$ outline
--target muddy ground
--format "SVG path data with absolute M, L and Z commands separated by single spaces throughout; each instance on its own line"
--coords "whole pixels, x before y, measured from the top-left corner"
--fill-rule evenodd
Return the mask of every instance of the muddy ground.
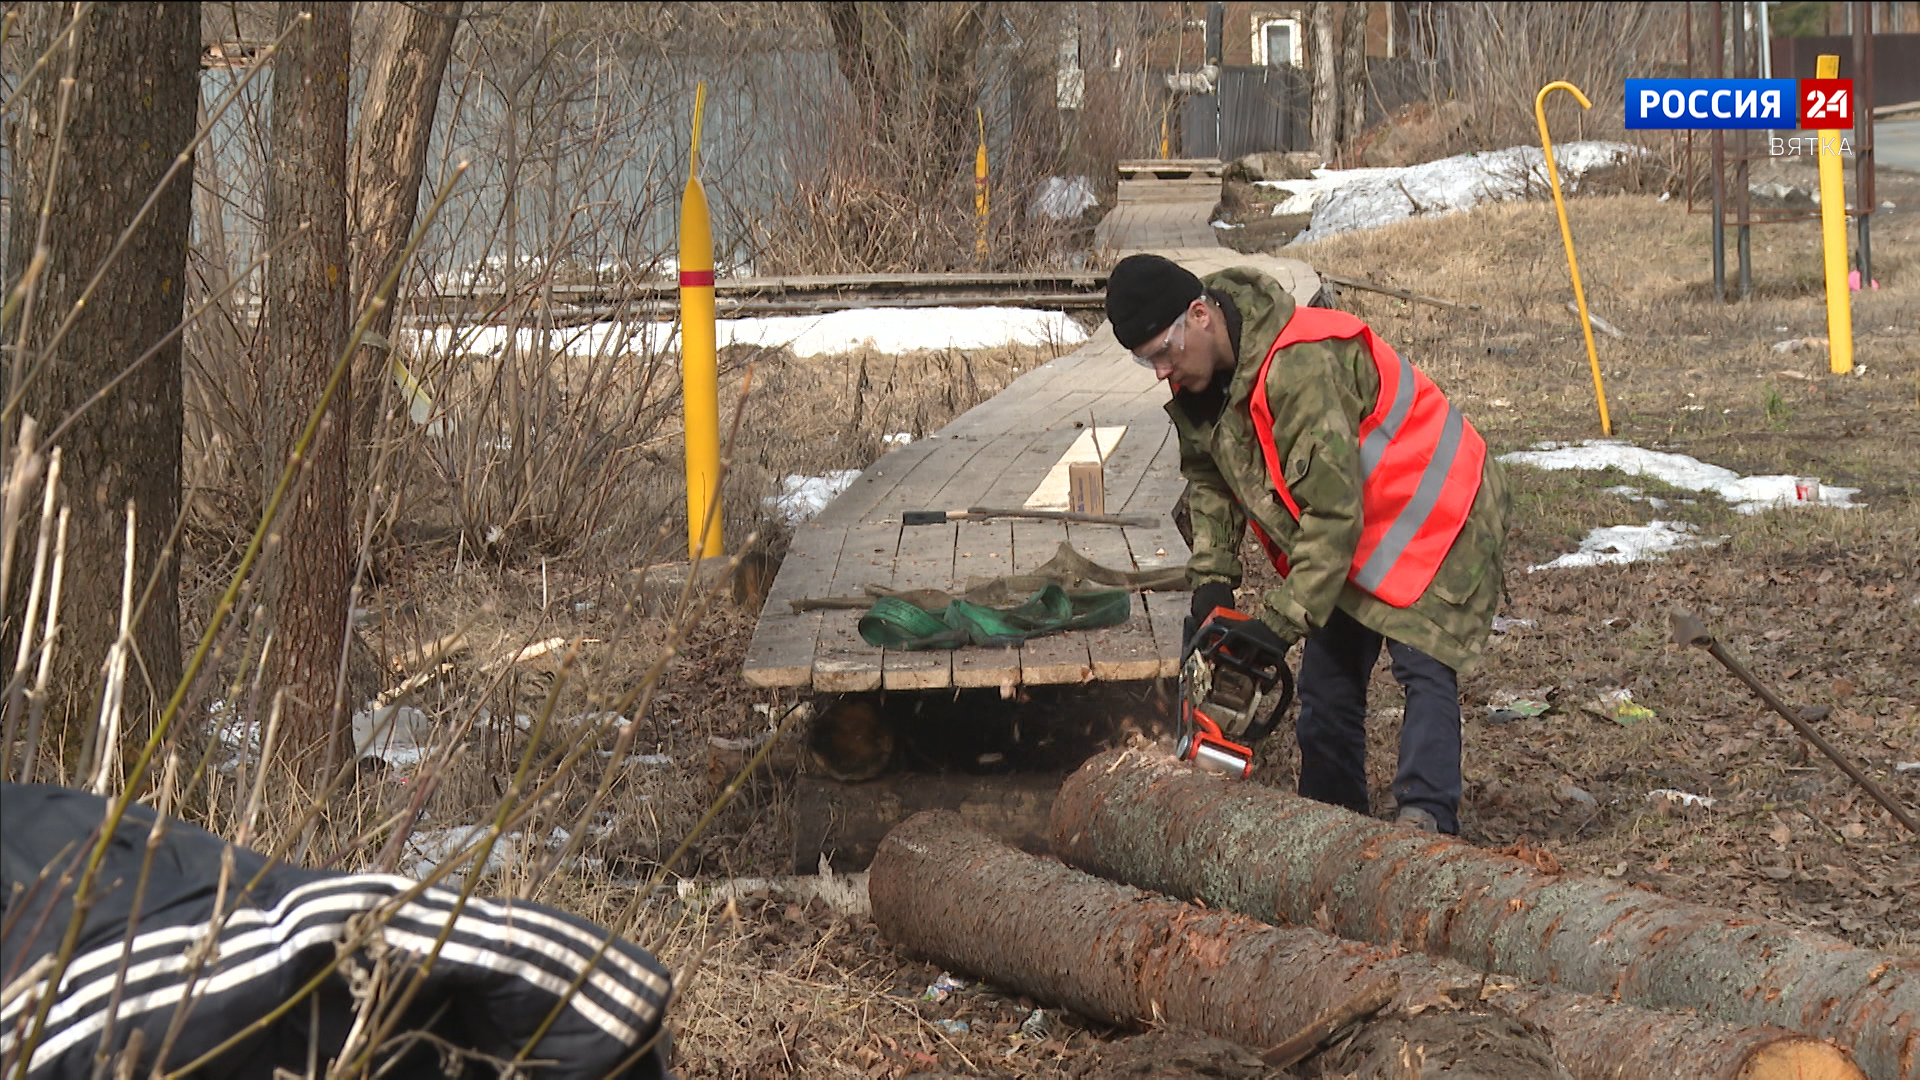
M 1920 178 L 1884 173 L 1873 242 L 1878 290 L 1855 296 L 1856 374 L 1830 376 L 1823 347 L 1781 345 L 1826 335 L 1815 225 L 1802 223 L 1755 230 L 1754 300 L 1723 304 L 1710 299 L 1707 219 L 1656 195 L 1602 195 L 1569 204 L 1592 309 L 1622 333 L 1597 339 L 1616 436 L 1748 473 L 1793 473 L 1860 490 L 1857 508 L 1736 513 L 1715 498 L 1611 474 L 1508 469 L 1514 502 L 1502 616 L 1519 621 L 1461 683 L 1466 722 L 1464 837 L 1480 846 L 1540 848 L 1565 868 L 1834 934 L 1863 946 L 1920 956 L 1920 845 L 1704 654 L 1668 643 L 1667 614 L 1685 604 L 1791 704 L 1831 708 L 1821 730 L 1910 805 L 1920 806 L 1920 771 L 1895 772 L 1920 749 Z M 1120 1076 L 1266 1076 L 1242 1048 L 1172 1033 L 1114 1033 L 975 985 L 933 1001 L 925 992 L 942 972 L 892 949 L 866 921 L 769 896 L 717 912 L 654 896 L 639 898 L 635 934 L 687 971 L 675 1018 L 679 1068 L 687 1077 Z M 1594 395 L 1551 204 L 1530 201 L 1335 238 L 1294 254 L 1326 270 L 1474 306 L 1441 308 L 1351 289 L 1338 297 L 1446 389 L 1498 453 L 1598 435 Z M 723 782 L 710 740 L 752 735 L 793 698 L 747 691 L 737 673 L 752 627 L 752 595 L 721 602 L 680 648 L 641 723 L 634 751 L 663 756 L 620 777 L 610 827 L 587 846 L 595 873 L 523 886 L 596 918 L 618 918 Z M 947 357 L 791 362 L 770 399 L 749 487 L 731 506 L 750 507 L 779 474 L 861 464 L 900 407 L 921 435 L 1045 355 Z M 388 594 L 408 599 L 421 626 L 454 624 L 479 609 L 498 634 L 595 632 L 615 640 L 587 658 L 599 687 L 617 688 L 661 655 L 666 621 L 611 631 L 618 568 L 526 565 L 447 572 L 454 554 L 428 544 L 389 567 Z M 704 876 L 786 873 L 791 789 L 779 780 L 752 785 L 674 869 Z M 1632 565 L 1528 572 L 1575 547 L 1590 528 L 1660 520 L 1691 523 L 1706 545 Z M 1387 813 L 1400 694 L 1381 667 L 1370 712 L 1375 808 Z M 1286 724 L 1260 748 L 1257 782 L 1290 787 L 1296 756 Z M 1609 689 L 1625 689 L 1653 715 L 1624 725 L 1585 707 Z M 444 819 L 492 798 L 484 773 L 435 803 Z M 1675 789 L 1715 800 L 1711 809 L 1671 813 L 1647 801 L 1652 789 Z M 1551 703 L 1545 715 L 1497 723 L 1489 708 L 1517 696 Z M 864 427 L 850 439 L 796 437 L 846 416 L 851 392 Z M 532 708 L 546 684 L 530 674 L 515 699 Z

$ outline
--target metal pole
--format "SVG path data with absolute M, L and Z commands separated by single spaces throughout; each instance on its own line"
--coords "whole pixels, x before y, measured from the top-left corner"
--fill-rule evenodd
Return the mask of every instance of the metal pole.
M 1750 300 L 1752 295 L 1749 173 L 1747 132 L 1742 128 L 1736 135 L 1735 194 L 1736 216 L 1736 245 L 1738 269 L 1738 291 L 1741 301 Z M 1737 7 L 1738 14 L 1733 27 L 1733 73 L 1736 78 L 1747 78 L 1747 45 L 1749 2 L 1742 0 Z
M 1713 293 L 1715 300 L 1726 300 L 1725 261 L 1725 187 L 1724 180 L 1725 144 L 1723 131 L 1715 130 L 1711 137 L 1712 172 L 1711 176 L 1712 220 L 1711 230 Z M 1723 2 L 1715 0 L 1712 4 L 1712 70 L 1714 79 L 1724 77 L 1724 50 L 1725 36 Z
M 1861 9 L 1854 20 L 1855 155 L 1856 205 L 1858 216 L 1858 256 L 1861 290 L 1870 290 L 1872 285 L 1870 219 L 1876 208 L 1873 115 L 1873 45 L 1871 4 L 1856 2 L 1855 6 Z

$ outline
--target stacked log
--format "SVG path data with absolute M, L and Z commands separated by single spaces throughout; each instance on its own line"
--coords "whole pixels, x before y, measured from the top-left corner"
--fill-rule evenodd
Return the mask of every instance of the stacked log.
M 1413 832 L 1258 785 L 1229 782 L 1179 765 L 1148 749 L 1097 755 L 1067 781 L 1053 804 L 1053 850 L 1068 863 L 1107 878 L 1278 923 L 1322 925 L 1342 937 L 1448 957 L 1474 968 L 1664 1010 L 1696 1010 L 1736 1025 L 1775 1026 L 1831 1040 L 1850 1052 L 1867 1075 L 1884 1080 L 1920 1077 L 1920 961 L 1860 949 L 1838 939 L 1669 898 L 1602 879 L 1544 872 L 1526 863 L 1446 838 Z
M 1272 927 L 1244 916 L 1157 897 L 1013 849 L 972 828 L 950 811 L 920 813 L 895 829 L 880 846 L 868 882 L 875 920 L 884 936 L 912 952 L 1100 1021 L 1125 1025 L 1151 1021 L 1203 1031 L 1258 1048 L 1273 1047 L 1311 1026 L 1330 1007 L 1397 983 L 1389 1010 L 1397 1019 L 1429 1010 L 1459 1010 L 1460 1025 L 1481 1025 L 1484 1036 L 1448 1041 L 1462 1055 L 1533 1056 L 1543 1076 L 1570 1074 L 1580 1080 L 1755 1080 L 1860 1077 L 1843 1052 L 1829 1044 L 1776 1028 L 1740 1027 L 1701 1017 L 1659 1013 L 1560 990 L 1488 978 L 1461 965 L 1416 954 L 1398 954 L 1309 929 Z M 1447 1064 L 1446 1076 L 1499 1074 L 1485 1062 L 1429 1060 L 1431 1070 Z

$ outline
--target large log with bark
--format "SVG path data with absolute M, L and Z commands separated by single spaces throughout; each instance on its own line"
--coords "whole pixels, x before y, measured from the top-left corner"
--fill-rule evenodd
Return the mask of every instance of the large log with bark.
M 1544 872 L 1527 863 L 1447 838 L 1412 832 L 1256 784 L 1223 781 L 1180 765 L 1154 750 L 1126 750 L 1097 755 L 1067 781 L 1053 804 L 1053 849 L 1063 860 L 1093 873 L 1277 923 L 1320 924 L 1345 937 L 1450 957 L 1472 967 L 1661 1009 L 1693 1009 L 1740 1025 L 1775 1025 L 1832 1040 L 1850 1051 L 1866 1074 L 1885 1080 L 1920 1077 L 1920 961 L 1857 948 L 1843 941 L 1589 877 Z
M 1779 1028 L 1738 1027 L 1708 1018 L 1661 1013 L 1533 984 L 1491 979 L 1458 963 L 1346 941 L 1314 929 L 1273 927 L 1244 916 L 1146 894 L 1008 847 L 971 827 L 950 811 L 918 814 L 889 833 L 873 862 L 868 884 L 874 917 L 883 935 L 912 952 L 1101 1021 L 1123 1025 L 1152 1020 L 1225 1037 L 1255 1048 L 1275 1047 L 1307 1028 L 1329 1008 L 1396 979 L 1399 986 L 1381 1023 L 1404 1024 L 1408 1014 L 1457 1009 L 1463 1004 L 1485 1013 L 1458 1013 L 1456 1023 L 1427 1026 L 1427 1074 L 1556 1076 L 1569 1074 L 1582 1080 L 1716 1080 L 1861 1076 L 1841 1049 Z M 1532 1068 L 1501 1070 L 1486 1054 L 1509 1062 L 1532 1055 Z M 1534 1034 L 1545 1031 L 1552 1051 Z

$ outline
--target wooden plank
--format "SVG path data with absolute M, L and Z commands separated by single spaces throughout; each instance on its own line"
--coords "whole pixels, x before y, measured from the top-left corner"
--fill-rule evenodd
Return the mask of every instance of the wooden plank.
M 1172 436 L 1172 426 L 1161 407 L 1166 399 L 1166 391 L 1157 388 L 1137 396 L 1115 419 L 1125 418 L 1129 431 L 1107 462 L 1104 477 L 1109 509 L 1125 506 L 1134 492 L 1160 459 L 1166 443 Z
M 1013 527 L 1008 521 L 965 521 L 958 525 L 951 587 L 956 591 L 963 590 L 969 576 L 1001 576 L 1013 571 Z M 1021 683 L 1021 650 L 1016 648 L 988 648 L 968 647 L 952 654 L 952 684 L 957 687 L 1000 687 L 1008 694 Z
M 857 624 L 862 611 L 838 610 L 823 612 L 813 660 L 812 677 L 814 689 L 823 692 L 855 692 L 879 689 L 882 682 L 882 653 L 859 637 Z M 848 528 L 830 588 L 831 596 L 859 596 L 867 583 L 891 581 L 893 564 L 902 528 L 897 522 L 889 524 L 862 523 Z
M 822 524 L 847 527 L 865 520 L 871 509 L 916 470 L 943 451 L 943 447 L 932 439 L 923 439 L 887 453 L 872 465 L 813 520 Z
M 1143 680 L 1158 677 L 1163 667 L 1148 613 L 1140 594 L 1131 597 L 1132 607 L 1130 620 L 1118 626 L 1086 632 L 1093 677 L 1104 680 Z M 1110 568 L 1129 571 L 1135 568 L 1129 545 L 1120 527 L 1107 525 L 1068 525 L 1068 538 L 1075 548 L 1095 562 Z
M 1160 665 L 1161 677 L 1178 677 L 1184 622 L 1191 609 L 1191 593 L 1182 591 L 1144 593 L 1145 606 Z M 1190 553 L 1174 527 L 1170 524 L 1156 529 L 1122 529 L 1138 569 L 1157 569 L 1169 566 L 1184 566 Z
M 1021 680 L 1028 685 L 1090 682 L 1093 676 L 1091 658 L 1085 632 L 1046 635 L 1026 642 L 1020 651 Z M 1013 562 L 1016 573 L 1031 571 L 1048 561 L 1067 538 L 1066 526 L 1060 522 L 1015 521 L 1013 525 Z
M 952 580 L 957 524 L 902 527 L 890 587 L 899 590 L 929 588 L 947 590 Z M 882 656 L 882 686 L 889 690 L 918 690 L 942 688 L 952 685 L 952 651 L 902 651 L 889 649 Z
M 768 688 L 803 686 L 810 684 L 815 645 L 822 619 L 821 612 L 793 612 L 789 606 L 791 600 L 810 595 L 825 595 L 832 582 L 846 530 L 808 522 L 797 530 L 761 613 L 743 665 L 743 677 L 750 686 Z

